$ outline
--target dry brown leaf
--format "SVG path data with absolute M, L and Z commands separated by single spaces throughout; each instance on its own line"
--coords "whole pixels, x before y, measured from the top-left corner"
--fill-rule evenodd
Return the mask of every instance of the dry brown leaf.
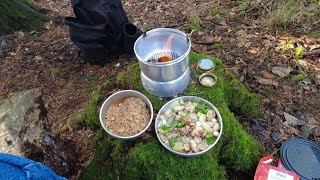
M 258 81 L 258 83 L 266 85 L 271 85 L 278 86 L 278 82 L 274 80 L 270 79 L 260 78 L 256 81 Z
M 282 87 L 285 92 L 289 92 L 292 91 L 292 87 L 288 86 L 282 86 Z
M 269 40 L 265 40 L 261 43 L 264 44 L 265 47 L 273 47 L 274 44 Z
M 261 74 L 264 78 L 269 79 L 274 79 L 277 77 L 275 75 L 268 72 L 264 70 L 260 72 L 262 73 Z

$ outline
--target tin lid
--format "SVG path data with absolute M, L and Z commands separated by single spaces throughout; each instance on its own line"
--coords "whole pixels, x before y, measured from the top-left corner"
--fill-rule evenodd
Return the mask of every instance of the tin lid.
M 201 70 L 205 70 L 206 71 L 210 70 L 215 67 L 215 65 L 212 60 L 208 59 L 202 59 L 198 61 L 198 66 Z
M 320 179 L 320 145 L 316 143 L 309 140 L 303 139 L 289 139 L 281 145 L 280 151 L 280 155 L 281 161 L 284 166 L 286 169 L 295 172 L 298 176 L 299 174 L 301 180 L 307 180 Z
M 214 74 L 210 73 L 206 72 L 208 73 L 204 73 L 199 76 L 199 81 L 202 86 L 207 87 L 211 87 L 216 83 L 217 79 L 217 78 Z

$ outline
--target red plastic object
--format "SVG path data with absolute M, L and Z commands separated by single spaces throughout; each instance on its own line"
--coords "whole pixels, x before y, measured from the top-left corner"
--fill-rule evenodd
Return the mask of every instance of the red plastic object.
M 299 176 L 295 173 L 284 169 L 281 163 L 280 159 L 279 158 L 278 165 L 277 167 L 276 167 L 269 164 L 270 163 L 274 160 L 274 156 L 270 155 L 260 159 L 254 178 L 254 180 L 299 180 Z

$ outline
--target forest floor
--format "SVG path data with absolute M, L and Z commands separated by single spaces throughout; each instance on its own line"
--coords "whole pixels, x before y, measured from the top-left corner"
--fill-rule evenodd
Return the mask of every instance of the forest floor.
M 192 29 L 198 29 L 192 36 L 192 50 L 220 58 L 228 69 L 232 70 L 241 82 L 245 84 L 249 91 L 261 95 L 263 100 L 261 118 L 253 119 L 246 117 L 238 117 L 248 132 L 264 145 L 268 153 L 276 153 L 284 141 L 293 137 L 301 137 L 320 142 L 320 20 L 312 18 L 304 21 L 303 17 L 292 22 L 286 21 L 282 24 L 278 24 L 281 20 L 274 20 L 276 16 L 263 16 L 260 7 L 262 1 L 241 1 L 221 1 L 216 0 L 188 1 L 173 0 L 169 1 L 135 0 L 124 0 L 123 5 L 128 14 L 129 19 L 140 28 L 145 30 L 162 27 L 167 27 L 179 29 L 188 33 Z M 89 145 L 93 132 L 80 127 L 73 128 L 65 126 L 72 115 L 80 115 L 91 96 L 91 89 L 108 81 L 114 81 L 117 74 L 132 62 L 122 58 L 101 67 L 80 63 L 77 48 L 70 40 L 67 26 L 62 23 L 62 17 L 74 15 L 69 0 L 50 1 L 40 0 L 34 0 L 34 4 L 47 10 L 48 15 L 55 17 L 52 21 L 46 22 L 42 28 L 26 31 L 20 31 L 0 38 L 0 99 L 5 99 L 10 93 L 38 87 L 42 89 L 44 101 L 48 106 L 48 117 L 53 123 L 53 128 L 56 135 L 63 139 L 72 141 L 77 151 L 69 155 L 75 157 L 76 167 L 74 171 L 66 173 L 50 164 L 56 172 L 74 179 L 93 153 Z

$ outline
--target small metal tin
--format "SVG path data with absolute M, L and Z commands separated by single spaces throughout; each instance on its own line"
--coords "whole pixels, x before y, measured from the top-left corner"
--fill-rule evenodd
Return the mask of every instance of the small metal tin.
M 214 74 L 207 72 L 202 74 L 199 77 L 199 81 L 202 86 L 207 87 L 211 87 L 217 82 L 217 78 Z
M 198 61 L 198 68 L 204 71 L 208 71 L 212 69 L 214 69 L 215 65 L 215 64 L 212 60 L 208 59 L 202 59 Z

